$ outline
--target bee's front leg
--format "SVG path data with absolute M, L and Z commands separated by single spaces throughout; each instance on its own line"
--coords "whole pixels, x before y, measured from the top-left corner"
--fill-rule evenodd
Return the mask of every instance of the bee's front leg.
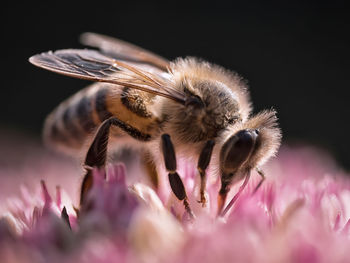
M 214 145 L 215 144 L 213 140 L 209 140 L 205 145 L 202 150 L 199 157 L 197 167 L 198 171 L 200 175 L 201 184 L 200 187 L 200 199 L 198 202 L 202 204 L 203 207 L 205 207 L 206 203 L 205 191 L 206 187 L 206 174 L 205 170 L 206 170 L 210 162 Z
M 85 160 L 84 165 L 87 170 L 87 172 L 83 180 L 81 188 L 80 201 L 80 205 L 82 205 L 85 199 L 88 192 L 91 188 L 93 183 L 92 172 L 93 167 L 101 168 L 105 166 L 106 162 L 107 154 L 107 150 L 109 135 L 110 128 L 112 125 L 120 128 L 129 135 L 138 140 L 143 141 L 148 141 L 151 139 L 151 135 L 144 133 L 124 122 L 115 117 L 111 117 L 103 122 L 100 126 L 88 151 Z
M 161 137 L 163 157 L 164 157 L 165 166 L 168 172 L 168 176 L 170 185 L 173 192 L 177 198 L 181 201 L 183 201 L 186 210 L 192 219 L 193 217 L 194 219 L 194 215 L 190 207 L 184 185 L 179 175 L 176 171 L 177 169 L 176 157 L 174 147 L 168 134 L 163 134 Z

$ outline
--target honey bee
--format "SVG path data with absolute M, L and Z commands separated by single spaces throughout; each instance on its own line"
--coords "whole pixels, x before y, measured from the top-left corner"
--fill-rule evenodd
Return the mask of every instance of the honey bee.
M 235 73 L 218 66 L 196 58 L 178 58 L 171 62 L 146 50 L 121 40 L 93 33 L 84 33 L 81 38 L 83 43 L 92 47 L 98 47 L 100 51 L 89 49 L 68 49 L 42 53 L 31 57 L 29 61 L 36 66 L 65 75 L 97 82 L 77 93 L 59 105 L 48 117 L 44 126 L 44 138 L 50 144 L 58 148 L 73 149 L 81 149 L 91 134 L 95 134 L 87 151 L 85 162 L 87 172 L 82 183 L 81 203 L 92 184 L 91 167 L 105 167 L 109 137 L 121 145 L 132 143 L 139 147 L 145 157 L 147 170 L 156 186 L 157 182 L 157 171 L 165 166 L 171 188 L 178 200 L 182 201 L 187 212 L 193 216 L 184 185 L 177 171 L 176 153 L 181 153 L 197 160 L 197 167 L 200 180 L 200 203 L 206 205 L 206 170 L 210 162 L 220 170 L 221 187 L 218 196 L 218 214 L 224 215 L 232 205 L 234 199 L 225 207 L 226 198 L 231 186 L 244 178 L 243 188 L 248 181 L 252 170 L 256 169 L 262 178 L 258 186 L 262 183 L 265 177 L 259 167 L 277 152 L 281 138 L 281 132 L 278 126 L 275 110 L 265 110 L 253 115 L 248 91 L 244 81 Z M 160 160 L 165 163 L 160 165 Z

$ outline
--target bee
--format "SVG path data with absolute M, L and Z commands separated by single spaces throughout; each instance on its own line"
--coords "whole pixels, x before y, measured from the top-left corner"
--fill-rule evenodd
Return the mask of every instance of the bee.
M 100 49 L 68 49 L 42 53 L 31 57 L 28 61 L 37 66 L 64 75 L 96 82 L 60 104 L 47 118 L 44 127 L 44 138 L 50 144 L 63 149 L 82 149 L 87 140 L 93 134 L 84 162 L 87 172 L 83 180 L 81 192 L 81 204 L 92 184 L 91 167 L 104 167 L 106 163 L 107 145 L 112 140 L 119 144 L 133 144 L 140 148 L 145 157 L 147 170 L 156 186 L 158 170 L 166 168 L 170 186 L 177 199 L 182 201 L 187 212 L 193 216 L 184 185 L 177 171 L 177 154 L 181 153 L 196 160 L 200 180 L 199 201 L 204 207 L 206 203 L 206 172 L 209 162 L 219 169 L 221 185 L 218 195 L 218 214 L 224 215 L 231 207 L 237 195 L 225 206 L 226 198 L 231 186 L 244 179 L 240 192 L 248 182 L 252 170 L 256 169 L 262 177 L 256 189 L 261 185 L 265 177 L 259 167 L 277 152 L 281 139 L 281 132 L 278 126 L 275 110 L 265 110 L 253 115 L 248 90 L 244 80 L 237 74 L 221 67 L 193 57 L 178 58 L 171 62 L 151 52 L 121 40 L 93 33 L 84 33 L 81 38 L 84 44 Z

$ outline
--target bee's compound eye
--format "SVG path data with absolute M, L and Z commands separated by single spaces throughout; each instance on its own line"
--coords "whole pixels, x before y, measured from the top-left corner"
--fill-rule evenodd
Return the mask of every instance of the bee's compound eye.
M 223 171 L 227 174 L 233 173 L 237 171 L 244 163 L 249 157 L 251 153 L 254 148 L 258 135 L 256 134 L 254 130 L 245 129 L 239 131 L 228 139 L 223 146 L 220 153 L 220 157 Z

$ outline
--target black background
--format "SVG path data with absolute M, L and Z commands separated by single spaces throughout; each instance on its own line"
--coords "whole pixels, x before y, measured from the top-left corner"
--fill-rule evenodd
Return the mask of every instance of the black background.
M 273 107 L 277 110 L 284 136 L 284 142 L 303 142 L 323 147 L 332 153 L 343 166 L 350 168 L 350 139 L 348 126 L 350 50 L 349 29 L 349 11 L 340 1 L 327 3 L 317 1 L 285 3 L 282 7 L 278 2 L 255 1 L 234 2 L 229 5 L 217 2 L 177 4 L 174 0 L 169 4 L 156 4 L 146 1 L 129 4 L 125 1 L 114 1 L 106 4 L 101 1 L 68 2 L 37 4 L 33 0 L 23 4 L 13 1 L 4 5 L 1 12 L 2 26 L 1 78 L 0 129 L 14 130 L 39 137 L 44 117 L 61 101 L 85 86 L 88 82 L 68 78 L 36 68 L 27 61 L 30 56 L 40 52 L 65 48 L 81 48 L 78 39 L 79 34 L 86 31 L 96 32 L 118 37 L 146 48 L 170 59 L 188 55 L 197 56 L 236 71 L 248 80 L 255 112 L 265 108 Z

